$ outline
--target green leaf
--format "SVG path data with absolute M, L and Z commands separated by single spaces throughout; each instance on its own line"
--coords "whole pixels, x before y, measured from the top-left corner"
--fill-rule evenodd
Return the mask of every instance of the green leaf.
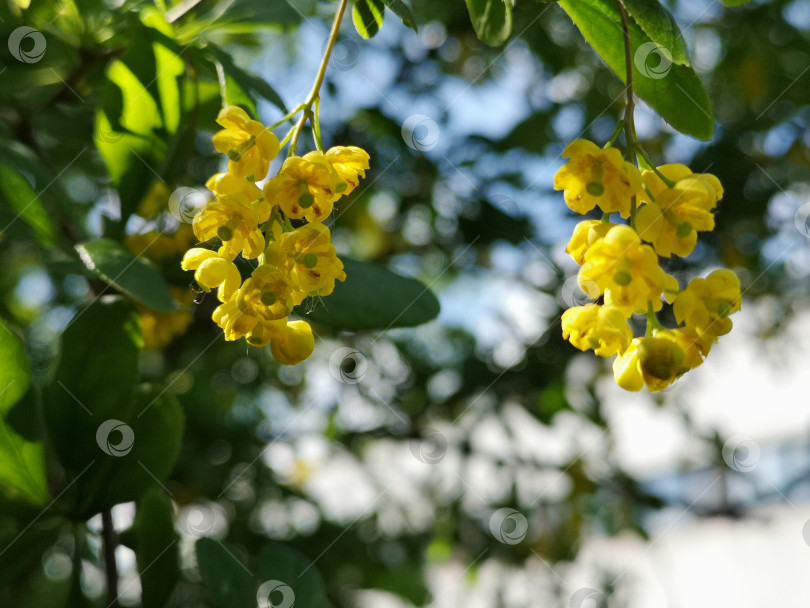
M 277 543 L 271 543 L 264 546 L 259 554 L 258 575 L 263 582 L 257 593 L 257 598 L 267 599 L 270 606 L 293 605 L 289 602 L 283 600 L 293 596 L 295 605 L 310 608 L 327 608 L 331 605 L 327 599 L 324 584 L 320 574 L 313 564 L 313 560 L 294 549 Z
M 104 455 L 97 441 L 97 429 L 105 421 L 111 419 L 127 421 L 130 417 L 134 403 L 134 394 L 139 374 L 138 361 L 142 340 L 138 317 L 132 305 L 121 297 L 106 296 L 96 300 L 85 309 L 80 310 L 62 334 L 60 358 L 52 378 L 43 391 L 43 406 L 48 433 L 62 466 L 74 473 L 82 471 Z
M 723 4 L 727 6 L 740 6 L 749 2 L 751 0 L 722 0 Z
M 490 46 L 497 46 L 502 44 L 508 39 L 512 29 L 512 0 L 466 0 L 467 6 L 473 26 L 479 39 Z
M 651 40 L 668 51 L 671 61 L 677 64 L 689 66 L 690 62 L 686 43 L 678 26 L 672 14 L 657 0 L 623 0 L 624 6 L 629 14 Z
M 417 32 L 418 30 L 416 19 L 411 8 L 402 0 L 382 0 L 388 8 L 401 19 L 403 24 Z
M 383 25 L 384 12 L 385 6 L 381 0 L 356 0 L 352 10 L 352 18 L 356 31 L 365 39 L 369 39 L 375 35 Z
M 218 608 L 256 608 L 255 585 L 253 578 L 246 566 L 233 548 L 227 548 L 223 543 L 209 538 L 202 538 L 196 542 L 195 549 L 201 578 Z
M 233 61 L 230 55 L 218 46 L 209 43 L 208 46 L 215 64 L 220 64 L 227 77 L 247 95 L 253 98 L 257 95 L 272 103 L 285 114 L 288 113 L 283 100 L 273 87 L 264 80 L 249 72 L 238 67 Z M 254 119 L 258 116 L 255 112 Z
M 134 526 L 136 545 L 135 549 L 142 590 L 142 605 L 155 608 L 160 608 L 165 605 L 180 577 L 178 543 L 179 539 L 174 526 L 174 516 L 170 501 L 160 489 L 155 488 L 145 493 L 137 505 L 137 511 Z
M 438 315 L 440 308 L 439 302 L 431 291 L 417 280 L 399 275 L 382 266 L 342 257 L 347 278 L 346 282 L 336 283 L 334 292 L 320 301 L 312 301 L 297 308 L 298 314 L 310 320 L 343 330 L 381 330 L 397 327 L 410 327 L 430 321 Z
M 0 368 L 0 481 L 17 491 L 27 501 L 37 506 L 48 501 L 48 497 L 43 444 L 30 441 L 18 434 L 9 424 L 8 415 L 11 409 L 26 393 L 30 385 L 30 373 L 23 343 L 0 318 L 0 361 L 4 362 Z
M 147 490 L 166 479 L 171 472 L 179 455 L 185 422 L 184 412 L 176 398 L 158 385 L 140 385 L 135 393 L 135 405 L 130 416 L 119 418 L 131 428 L 133 438 L 130 451 L 119 457 L 99 453 L 99 457 L 111 462 L 114 466 L 106 483 L 102 508 L 137 499 Z
M 172 297 L 167 284 L 157 269 L 147 260 L 135 255 L 118 242 L 110 239 L 99 239 L 76 245 L 76 249 L 82 261 L 88 269 L 95 272 L 101 279 L 148 308 L 161 312 L 174 312 L 177 307 Z
M 0 163 L 0 193 L 17 213 L 17 217 L 20 217 L 33 228 L 37 240 L 43 247 L 53 247 L 55 239 L 55 231 L 51 218 L 39 199 L 37 195 L 26 179 L 10 166 Z
M 659 48 L 632 19 L 628 18 L 633 58 L 634 89 L 637 95 L 645 101 L 678 131 L 705 140 L 711 139 L 714 130 L 714 122 L 711 102 L 699 77 L 691 67 L 669 62 Z M 596 51 L 613 71 L 624 81 L 626 76 L 624 39 L 620 16 L 613 0 L 560 0 L 559 4 L 569 15 L 582 33 L 585 39 Z

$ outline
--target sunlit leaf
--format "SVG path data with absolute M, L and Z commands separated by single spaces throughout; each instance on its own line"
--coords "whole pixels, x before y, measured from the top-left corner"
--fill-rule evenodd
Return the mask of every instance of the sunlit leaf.
M 0 163 L 0 193 L 14 210 L 19 218 L 31 226 L 37 239 L 42 246 L 49 247 L 53 246 L 55 238 L 55 230 L 50 216 L 43 206 L 36 193 L 25 178 L 10 166 Z
M 364 39 L 368 39 L 377 34 L 383 23 L 385 5 L 383 4 L 382 0 L 356 0 L 352 9 L 352 19 L 356 30 Z
M 512 0 L 466 0 L 467 6 L 473 26 L 479 39 L 488 45 L 495 46 L 501 45 L 508 39 L 512 29 Z

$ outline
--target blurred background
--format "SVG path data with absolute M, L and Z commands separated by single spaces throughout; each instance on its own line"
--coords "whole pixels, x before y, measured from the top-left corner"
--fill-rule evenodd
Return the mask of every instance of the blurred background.
M 183 406 L 187 424 L 178 463 L 163 485 L 175 504 L 183 570 L 170 606 L 212 606 L 200 584 L 192 546 L 206 536 L 250 552 L 270 540 L 297 548 L 321 575 L 334 607 L 711 607 L 806 606 L 810 585 L 810 419 L 806 377 L 810 352 L 810 0 L 757 0 L 733 9 L 713 0 L 669 0 L 715 108 L 717 127 L 711 142 L 678 135 L 641 102 L 636 115 L 638 135 L 657 163 L 678 162 L 719 177 L 725 188 L 714 233 L 702 234 L 696 252 L 665 267 L 682 282 L 722 265 L 733 269 L 743 282 L 743 308 L 704 364 L 658 395 L 624 393 L 613 384 L 609 362 L 578 351 L 562 340 L 559 319 L 563 309 L 587 301 L 575 284 L 576 265 L 563 251 L 577 218 L 551 186 L 565 144 L 578 136 L 604 143 L 623 110 L 623 86 L 586 44 L 565 13 L 554 4 L 518 0 L 512 37 L 496 49 L 477 41 L 464 2 L 411 1 L 420 31 L 409 30 L 390 11 L 376 37 L 363 41 L 347 19 L 331 60 L 320 107 L 325 145 L 360 145 L 372 155 L 367 179 L 332 221 L 337 252 L 382 263 L 429 286 L 442 303 L 438 319 L 416 328 L 371 332 L 337 332 L 316 324 L 316 351 L 306 363 L 279 367 L 267 351 L 224 341 L 210 318 L 214 298 L 192 293 L 178 260 L 194 238 L 188 225 L 205 180 L 223 164 L 210 143 L 219 91 L 199 87 L 197 111 L 179 162 L 154 163 L 146 153 L 133 195 L 113 186 L 99 152 L 106 138 L 94 109 L 112 104 L 99 83 L 108 61 L 135 47 L 135 24 L 150 3 L 33 3 L 28 10 L 48 44 L 36 62 L 4 58 L 0 73 L 0 159 L 17 166 L 37 191 L 59 234 L 49 248 L 9 204 L 0 206 L 0 314 L 22 330 L 35 379 L 47 377 L 58 355 L 58 336 L 98 289 L 58 245 L 102 235 L 137 244 L 138 234 L 166 233 L 155 260 L 188 310 L 169 319 L 141 310 L 154 335 L 141 356 L 142 377 L 165 383 Z M 335 3 L 239 0 L 226 6 L 202 3 L 176 40 L 190 46 L 187 69 L 207 78 L 197 50 L 215 45 L 268 83 L 289 108 L 303 100 L 318 69 Z M 55 598 L 71 577 L 70 547 L 58 541 L 0 597 L 13 606 L 49 605 L 27 594 L 36 585 Z M 133 553 L 124 542 L 118 549 L 123 606 L 142 602 Z M 101 570 L 89 560 L 82 562 L 81 589 L 91 603 L 103 597 Z M 277 105 L 258 95 L 257 112 L 266 125 L 283 116 Z M 131 502 L 112 509 L 118 530 L 130 527 L 135 509 Z M 6 6 L 4 40 L 19 16 Z M 98 536 L 98 523 L 90 520 L 87 535 Z

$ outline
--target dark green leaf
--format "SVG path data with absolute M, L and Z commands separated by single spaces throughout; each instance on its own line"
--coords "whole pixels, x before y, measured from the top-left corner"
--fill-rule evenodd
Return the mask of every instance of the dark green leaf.
M 381 0 L 356 0 L 352 10 L 352 19 L 356 30 L 364 39 L 368 39 L 374 36 L 382 26 L 383 22 L 385 6 Z
M 430 321 L 438 315 L 440 309 L 439 302 L 431 291 L 419 281 L 399 275 L 382 266 L 342 257 L 347 278 L 343 283 L 337 282 L 333 294 L 325 298 L 298 307 L 297 312 L 306 318 L 342 330 L 381 330 L 397 327 L 410 327 Z
M 723 4 L 727 6 L 739 6 L 747 3 L 751 0 L 722 0 Z
M 258 574 L 263 583 L 259 588 L 257 596 L 268 600 L 270 606 L 292 605 L 291 601 L 283 602 L 290 597 L 294 598 L 295 605 L 310 608 L 326 608 L 331 605 L 326 597 L 323 581 L 320 574 L 313 564 L 313 560 L 294 549 L 277 543 L 264 545 L 259 555 Z
M 33 228 L 35 236 L 40 244 L 45 247 L 53 247 L 55 231 L 51 218 L 43 206 L 37 195 L 26 179 L 10 166 L 0 163 L 0 193 L 17 213 L 17 217 L 21 218 Z
M 174 312 L 176 306 L 166 282 L 152 263 L 141 257 L 135 255 L 118 242 L 108 239 L 99 239 L 77 245 L 76 250 L 86 267 L 97 274 L 101 279 L 148 308 L 161 312 Z
M 213 55 L 213 60 L 221 65 L 224 70 L 227 77 L 233 80 L 245 93 L 253 98 L 257 95 L 260 96 L 273 104 L 286 114 L 287 112 L 285 105 L 282 99 L 272 86 L 263 79 L 251 73 L 236 66 L 228 53 L 215 45 L 209 43 L 208 47 Z M 254 114 L 254 118 L 258 115 Z
M 160 608 L 165 605 L 180 577 L 178 543 L 179 539 L 174 526 L 174 517 L 170 501 L 160 489 L 154 488 L 144 494 L 138 504 L 134 526 L 136 537 L 136 554 L 142 590 L 142 604 L 149 607 Z
M 26 393 L 30 384 L 30 371 L 23 343 L 12 331 L 5 321 L 0 318 L 0 359 L 3 363 L 0 367 L 0 416 L 5 416 L 13 405 Z
M 252 576 L 241 558 L 233 548 L 229 548 L 218 541 L 206 538 L 202 538 L 196 542 L 195 548 L 200 574 L 204 585 L 209 591 L 217 608 L 256 608 L 256 587 Z
M 467 6 L 473 26 L 479 39 L 490 46 L 497 46 L 504 43 L 512 32 L 512 0 L 466 0 Z
M 691 67 L 671 63 L 657 46 L 632 19 L 628 19 L 634 63 L 634 85 L 636 94 L 643 99 L 677 130 L 703 140 L 710 139 L 714 131 L 714 122 L 711 102 L 699 77 Z M 619 12 L 613 0 L 560 0 L 559 4 L 569 15 L 580 30 L 586 40 L 621 79 L 625 81 L 626 73 L 624 39 Z
M 382 0 L 388 8 L 402 20 L 403 24 L 417 32 L 418 30 L 416 19 L 410 7 L 402 0 Z
M 62 335 L 60 358 L 51 382 L 45 387 L 43 398 L 44 415 L 49 435 L 62 466 L 72 472 L 80 472 L 104 455 L 97 441 L 97 430 L 102 423 L 110 419 L 126 421 L 131 415 L 138 376 L 138 360 L 142 340 L 138 318 L 132 305 L 122 298 L 107 296 L 99 299 L 80 311 Z
M 185 421 L 184 413 L 177 399 L 163 388 L 155 385 L 141 385 L 135 393 L 135 406 L 130 417 L 120 419 L 127 422 L 131 429 L 133 439 L 130 451 L 122 456 L 109 458 L 104 453 L 99 456 L 115 464 L 111 480 L 107 482 L 102 507 L 112 506 L 119 503 L 138 499 L 148 489 L 165 480 L 173 468 L 180 451 Z
M 690 62 L 686 43 L 678 26 L 672 14 L 657 0 L 623 0 L 626 10 L 633 19 L 650 39 L 668 52 L 668 56 L 673 63 L 689 66 Z

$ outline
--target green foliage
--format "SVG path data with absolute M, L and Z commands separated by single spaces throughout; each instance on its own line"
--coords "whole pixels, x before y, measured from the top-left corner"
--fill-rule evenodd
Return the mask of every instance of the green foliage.
M 43 247 L 50 247 L 54 245 L 55 237 L 55 230 L 51 218 L 34 191 L 24 177 L 8 165 L 0 164 L 0 193 L 23 220 L 31 226 L 38 241 Z
M 650 38 L 634 20 L 629 19 L 635 92 L 648 103 L 668 122 L 677 130 L 700 139 L 709 140 L 714 132 L 714 120 L 711 102 L 699 77 L 689 65 L 679 65 L 668 58 L 671 51 L 662 49 L 663 43 Z M 625 81 L 626 71 L 624 40 L 619 12 L 613 0 L 560 0 L 559 4 L 569 15 L 582 33 L 585 39 L 621 79 Z M 653 21 L 645 11 L 645 24 L 650 31 L 662 36 L 661 40 L 672 45 L 677 38 L 675 31 L 670 28 L 662 28 L 659 22 L 652 26 Z
M 255 608 L 256 602 L 254 579 L 249 570 L 238 555 L 238 550 L 233 547 L 228 548 L 225 544 L 213 539 L 203 538 L 196 542 L 195 548 L 197 560 L 203 582 L 214 602 L 216 608 Z
M 142 256 L 148 255 L 148 249 L 135 255 L 118 242 L 110 239 L 97 239 L 97 240 L 77 244 L 75 248 L 86 267 L 104 281 L 122 293 L 127 295 L 144 306 L 162 312 L 173 312 L 177 307 L 172 298 L 165 280 L 156 268 Z
M 383 23 L 385 6 L 381 0 L 355 0 L 352 9 L 352 20 L 358 34 L 365 39 L 371 38 L 377 34 Z
M 144 606 L 160 608 L 166 604 L 180 577 L 179 560 L 179 538 L 174 527 L 174 517 L 171 502 L 159 488 L 153 488 L 143 494 L 137 505 L 137 513 L 133 526 L 136 544 L 135 549 L 142 587 L 142 602 Z
M 686 45 L 681 32 L 672 14 L 657 0 L 622 0 L 625 7 L 630 16 L 640 27 L 648 38 L 668 51 L 673 63 L 689 66 L 690 62 Z
M 438 315 L 440 308 L 438 300 L 428 287 L 416 280 L 401 276 L 380 265 L 362 262 L 344 256 L 343 260 L 347 279 L 342 283 L 336 283 L 334 292 L 327 298 L 302 305 L 299 311 L 311 320 L 342 330 L 354 331 L 361 330 L 384 330 L 396 327 L 409 327 L 428 322 Z
M 512 0 L 466 0 L 467 6 L 473 26 L 480 40 L 492 46 L 497 46 L 504 43 L 508 38 L 512 29 Z

